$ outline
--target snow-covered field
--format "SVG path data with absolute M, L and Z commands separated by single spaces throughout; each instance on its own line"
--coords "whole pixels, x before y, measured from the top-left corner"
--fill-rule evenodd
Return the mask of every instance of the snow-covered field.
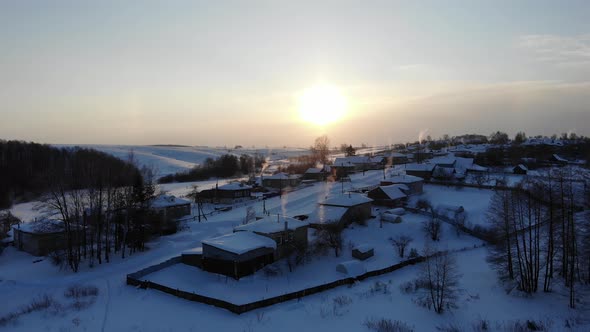
M 180 299 L 151 289 L 144 290 L 125 285 L 126 275 L 176 256 L 183 251 L 200 246 L 202 240 L 230 232 L 246 216 L 246 206 L 209 217 L 207 222 L 188 224 L 188 229 L 176 234 L 159 238 L 148 244 L 149 250 L 123 259 L 117 257 L 110 263 L 90 267 L 85 262 L 78 274 L 59 270 L 46 259 L 40 259 L 8 247 L 0 257 L 0 319 L 46 294 L 61 304 L 44 310 L 24 315 L 0 328 L 9 331 L 300 331 L 367 331 L 363 324 L 369 318 L 384 318 L 403 321 L 418 331 L 436 331 L 437 326 L 455 324 L 469 331 L 476 320 L 487 319 L 493 327 L 504 322 L 530 319 L 551 321 L 553 331 L 564 330 L 565 319 L 589 317 L 585 304 L 575 311 L 567 308 L 567 296 L 558 290 L 553 293 L 538 293 L 531 297 L 523 297 L 513 294 L 508 295 L 498 283 L 496 276 L 485 261 L 486 249 L 473 249 L 455 254 L 462 276 L 460 285 L 463 290 L 458 301 L 458 308 L 441 316 L 414 303 L 415 295 L 402 293 L 398 286 L 415 278 L 419 266 L 407 267 L 393 273 L 365 280 L 350 287 L 345 286 L 311 296 L 239 315 L 217 308 Z M 382 230 L 375 218 L 366 227 L 357 226 L 345 232 L 344 255 L 338 259 L 330 255 L 318 258 L 289 274 L 283 267 L 284 273 L 272 280 L 259 273 L 237 282 L 193 271 L 180 271 L 173 281 L 201 292 L 221 292 L 239 302 L 250 298 L 297 288 L 305 283 L 333 279 L 338 276 L 334 268 L 337 261 L 350 259 L 349 241 L 355 244 L 368 242 L 375 247 L 375 256 L 366 262 L 368 268 L 379 267 L 399 260 L 386 238 L 399 233 L 409 234 L 415 238 L 410 246 L 421 250 L 426 240 L 419 232 L 420 216 L 408 214 L 400 224 L 385 224 Z M 340 183 L 317 183 L 310 187 L 266 200 L 266 206 L 271 212 L 292 215 L 310 213 L 317 201 L 342 190 Z M 463 204 L 471 218 L 482 214 L 492 192 L 425 185 L 425 195 L 434 203 Z M 99 294 L 88 307 L 77 308 L 63 293 L 74 284 L 97 286 Z M 481 242 L 465 235 L 459 237 L 446 225 L 439 246 L 451 248 L 469 247 Z M 382 176 L 382 171 L 367 171 L 366 175 L 354 174 L 351 182 L 344 184 L 346 190 L 378 183 Z M 191 189 L 192 184 L 172 184 L 166 189 L 180 196 Z M 377 280 L 387 285 L 387 291 L 374 291 Z M 257 202 L 253 205 L 257 213 L 262 213 L 262 204 Z M 16 209 L 27 214 L 27 205 L 18 205 Z M 587 331 L 590 326 L 580 326 L 579 331 Z M 334 300 L 346 297 L 346 301 Z

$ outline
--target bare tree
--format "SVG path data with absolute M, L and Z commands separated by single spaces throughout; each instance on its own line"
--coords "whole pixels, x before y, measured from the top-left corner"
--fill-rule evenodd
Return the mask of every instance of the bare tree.
M 320 248 L 329 248 L 333 249 L 336 257 L 339 257 L 342 246 L 342 233 L 341 235 L 342 230 L 339 228 L 324 228 L 317 231 L 317 238 L 316 245 Z
M 423 225 L 423 229 L 430 238 L 434 241 L 439 241 L 440 239 L 442 227 L 442 223 L 440 219 L 433 215 L 432 217 L 425 221 L 424 221 Z
M 426 262 L 422 265 L 419 276 L 419 284 L 423 287 L 425 292 L 419 300 L 429 308 L 433 308 L 436 313 L 441 314 L 446 310 L 451 309 L 456 307 L 455 301 L 457 300 L 459 290 L 459 281 L 461 277 L 459 273 L 455 258 L 454 256 L 448 253 L 434 253 L 427 248 L 425 251 Z
M 316 138 L 314 144 L 311 148 L 312 153 L 316 162 L 320 162 L 325 165 L 327 162 L 330 151 L 329 147 L 330 141 L 326 134 Z
M 406 247 L 414 240 L 409 236 L 405 235 L 399 235 L 394 238 L 390 238 L 390 241 L 394 247 L 396 247 L 397 250 L 400 257 L 403 258 L 404 256 L 405 251 Z

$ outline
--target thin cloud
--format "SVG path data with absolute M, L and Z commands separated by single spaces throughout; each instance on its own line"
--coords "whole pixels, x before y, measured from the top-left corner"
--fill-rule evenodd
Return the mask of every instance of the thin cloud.
M 540 35 L 524 35 L 519 38 L 519 46 L 532 52 L 538 61 L 552 63 L 558 66 L 570 67 L 587 66 L 590 62 L 590 34 L 585 34 L 574 36 L 564 36 L 548 34 Z

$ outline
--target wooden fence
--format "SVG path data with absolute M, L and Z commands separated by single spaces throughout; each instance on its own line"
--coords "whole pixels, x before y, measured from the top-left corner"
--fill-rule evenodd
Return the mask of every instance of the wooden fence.
M 351 285 L 358 281 L 392 272 L 407 266 L 416 264 L 425 261 L 425 257 L 418 257 L 404 261 L 382 269 L 370 271 L 356 277 L 349 277 L 332 282 L 285 294 L 274 297 L 245 304 L 239 305 L 226 301 L 194 293 L 176 289 L 146 280 L 140 280 L 146 275 L 152 273 L 181 262 L 181 257 L 179 256 L 129 275 L 127 275 L 127 284 L 143 288 L 152 288 L 187 300 L 201 303 L 225 309 L 237 314 L 240 314 L 257 309 L 292 300 L 301 298 L 345 285 Z

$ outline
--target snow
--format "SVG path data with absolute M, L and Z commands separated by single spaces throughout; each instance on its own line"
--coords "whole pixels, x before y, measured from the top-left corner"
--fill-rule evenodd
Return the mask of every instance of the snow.
M 252 189 L 252 187 L 238 182 L 234 182 L 226 184 L 217 187 L 218 190 L 229 190 L 227 191 L 236 190 L 241 190 Z
M 384 213 L 389 214 L 400 215 L 404 215 L 406 212 L 407 211 L 403 208 L 393 208 L 395 209 L 390 209 L 383 212 Z
M 202 243 L 226 251 L 240 255 L 253 250 L 261 248 L 271 248 L 276 249 L 276 242 L 268 237 L 249 232 L 237 232 L 203 240 Z
M 383 186 L 378 187 L 392 200 L 394 200 L 406 197 L 408 196 L 401 190 L 409 190 L 408 186 L 393 184 L 395 185 Z
M 257 220 L 247 224 L 238 226 L 233 230 L 238 231 L 249 231 L 268 234 L 273 233 L 284 231 L 286 222 L 288 230 L 295 230 L 301 227 L 309 226 L 308 222 L 298 220 L 293 218 L 282 216 L 265 216 L 263 219 Z
M 195 248 L 189 249 L 182 252 L 183 255 L 189 255 L 202 254 L 203 250 L 202 251 L 202 247 L 197 247 Z
M 191 202 L 187 200 L 175 197 L 176 196 L 168 195 L 160 195 L 153 199 L 151 203 L 151 206 L 155 208 L 162 208 L 183 205 L 190 204 Z
M 419 177 L 410 175 L 393 175 L 390 177 L 390 181 L 394 183 L 398 183 L 409 184 L 418 182 L 423 181 L 423 179 Z
M 425 199 L 431 202 L 435 207 L 439 205 L 463 206 L 467 216 L 466 225 L 478 225 L 485 226 L 487 223 L 486 214 L 493 195 L 493 190 L 470 188 L 465 188 L 449 186 L 426 184 L 424 187 L 424 191 L 421 195 L 415 196 L 411 196 L 410 205 L 414 204 L 418 199 Z
M 353 250 L 356 250 L 362 253 L 366 253 L 374 249 L 373 248 L 371 245 L 364 243 L 366 244 L 361 244 L 354 247 Z
M 457 301 L 458 308 L 442 315 L 414 304 L 415 295 L 402 293 L 399 286 L 415 279 L 421 266 L 408 266 L 395 272 L 317 294 L 239 315 L 214 307 L 181 299 L 152 289 L 145 290 L 125 285 L 126 275 L 162 262 L 198 246 L 202 240 L 231 232 L 244 217 L 247 206 L 210 216 L 206 222 L 188 222 L 186 231 L 156 239 L 147 244 L 148 250 L 121 259 L 119 255 L 111 256 L 111 263 L 95 264 L 91 269 L 87 261 L 83 262 L 80 272 L 75 273 L 53 266 L 49 259 L 42 260 L 8 246 L 0 256 L 0 293 L 5 301 L 0 301 L 0 318 L 46 293 L 65 304 L 64 291 L 73 284 L 98 286 L 99 292 L 95 304 L 81 310 L 65 309 L 60 313 L 39 312 L 26 315 L 4 327 L 8 331 L 20 332 L 41 331 L 253 331 L 261 332 L 280 331 L 365 331 L 363 323 L 372 317 L 403 321 L 418 331 L 436 331 L 438 326 L 454 324 L 468 331 L 480 319 L 488 320 L 492 326 L 515 320 L 553 320 L 553 330 L 564 330 L 565 319 L 582 318 L 578 331 L 589 331 L 587 308 L 572 310 L 567 308 L 567 290 L 557 287 L 550 293 L 540 292 L 531 296 L 520 296 L 514 291 L 508 294 L 498 282 L 496 273 L 486 262 L 487 249 L 470 249 L 456 254 L 459 271 L 462 275 L 460 286 L 462 290 Z M 356 226 L 343 230 L 344 246 L 340 258 L 330 253 L 326 256 L 315 257 L 289 274 L 285 262 L 277 262 L 282 271 L 277 277 L 269 277 L 261 271 L 237 281 L 182 264 L 161 271 L 160 281 L 174 282 L 174 286 L 206 295 L 218 296 L 238 304 L 306 288 L 346 277 L 334 269 L 339 264 L 352 259 L 350 249 L 367 242 L 374 246 L 376 255 L 364 263 L 369 271 L 401 261 L 387 239 L 399 234 L 409 235 L 414 239 L 407 250 L 414 248 L 420 251 L 427 244 L 443 249 L 471 248 L 482 242 L 465 235 L 457 236 L 453 228 L 444 223 L 442 238 L 438 243 L 429 242 L 421 229 L 425 216 L 408 213 L 401 224 L 384 223 L 380 229 L 378 220 L 371 219 L 366 227 Z M 296 215 L 312 212 L 325 196 L 350 189 L 378 184 L 382 177 L 382 171 L 367 171 L 365 175 L 353 173 L 351 183 L 322 183 L 266 200 L 266 208 L 275 214 Z M 468 221 L 475 222 L 484 215 L 493 191 L 487 190 L 425 185 L 423 195 L 415 198 L 428 198 L 434 205 L 442 203 L 463 206 L 468 213 Z M 179 197 L 188 192 L 195 182 L 160 186 Z M 29 211 L 23 203 L 13 207 L 25 215 L 36 215 L 28 202 Z M 344 307 L 335 307 L 335 298 L 350 297 L 351 303 Z M 387 292 L 374 292 L 377 281 L 387 286 Z M 258 214 L 262 212 L 262 203 L 254 206 Z
M 358 276 L 362 274 L 366 273 L 366 269 L 363 263 L 358 261 L 359 260 L 350 260 L 352 261 L 348 261 L 340 263 L 335 267 L 337 271 L 349 276 L 354 277 Z
M 308 220 L 314 223 L 319 224 L 325 224 L 338 223 L 341 219 L 344 214 L 348 211 L 347 207 L 330 206 L 324 205 L 319 205 L 315 211 L 310 214 Z
M 337 206 L 344 207 L 350 207 L 371 202 L 374 201 L 373 200 L 363 195 L 359 194 L 343 194 L 337 195 L 327 197 L 324 201 L 320 202 L 321 205 Z
M 418 164 L 412 163 L 414 164 L 406 164 L 402 166 L 402 168 L 408 171 L 431 171 L 435 168 L 436 164 Z

